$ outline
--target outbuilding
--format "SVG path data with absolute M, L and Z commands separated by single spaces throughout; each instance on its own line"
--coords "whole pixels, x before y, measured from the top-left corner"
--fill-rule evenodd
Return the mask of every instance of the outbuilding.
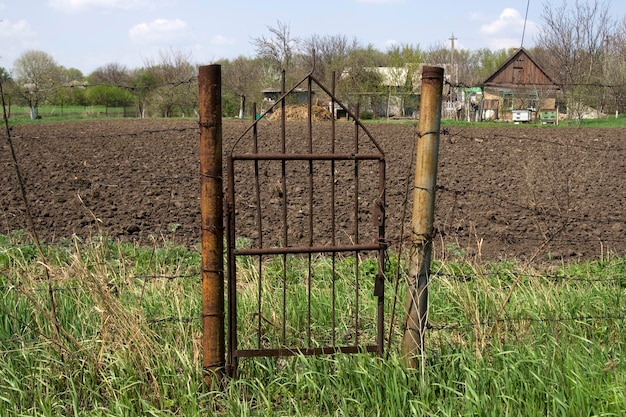
M 534 119 L 545 123 L 558 121 L 558 108 L 557 101 L 560 88 L 523 47 L 519 49 L 481 84 L 484 94 L 482 106 L 482 120 L 496 120 L 518 122 L 529 122 Z

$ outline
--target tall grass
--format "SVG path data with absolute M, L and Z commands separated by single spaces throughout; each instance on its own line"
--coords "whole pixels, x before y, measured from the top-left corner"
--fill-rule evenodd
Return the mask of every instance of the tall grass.
M 153 248 L 142 248 L 98 238 L 45 247 L 43 261 L 23 235 L 0 236 L 0 416 L 130 416 L 160 415 L 298 416 L 477 415 L 484 416 L 583 415 L 624 415 L 626 411 L 626 375 L 624 335 L 626 283 L 626 259 L 617 257 L 536 271 L 510 262 L 475 264 L 459 259 L 433 262 L 425 372 L 404 369 L 398 351 L 402 323 L 394 323 L 392 347 L 387 358 L 378 358 L 368 354 L 240 360 L 239 377 L 211 390 L 203 385 L 201 352 L 199 252 L 155 243 Z M 311 312 L 320 325 L 319 338 L 326 338 L 328 288 L 322 285 L 330 261 L 320 256 L 313 264 L 316 280 L 311 298 L 322 306 Z M 238 290 L 243 318 L 255 312 L 259 273 L 244 257 L 239 265 L 243 280 Z M 336 291 L 348 301 L 354 291 L 350 276 L 355 260 L 348 258 L 339 260 Z M 48 268 L 53 282 L 59 322 L 64 331 L 57 335 L 49 317 L 49 298 L 42 268 Z M 375 310 L 375 299 L 371 294 L 367 260 L 362 260 L 362 307 L 364 316 Z M 288 296 L 291 319 L 302 316 L 302 290 L 296 285 Z M 271 260 L 263 268 L 263 285 L 280 287 L 282 278 Z M 269 291 L 263 301 L 268 317 L 282 302 L 282 291 Z M 290 259 L 290 279 L 297 285 L 304 264 L 298 258 Z M 393 271 L 389 273 L 387 309 L 392 309 Z M 339 320 L 351 320 L 350 308 L 338 308 Z M 393 255 L 391 265 L 404 271 L 403 262 Z M 292 337 L 300 336 L 296 319 Z

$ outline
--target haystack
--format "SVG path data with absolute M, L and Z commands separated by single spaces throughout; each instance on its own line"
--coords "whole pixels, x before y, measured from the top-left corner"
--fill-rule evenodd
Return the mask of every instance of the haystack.
M 308 105 L 300 104 L 296 105 L 285 105 L 285 112 L 286 120 L 291 121 L 303 121 L 308 119 Z M 331 120 L 331 113 L 323 107 L 317 105 L 313 105 L 311 111 L 311 120 L 316 121 Z M 280 120 L 282 112 L 282 109 L 278 106 L 268 118 L 268 120 Z

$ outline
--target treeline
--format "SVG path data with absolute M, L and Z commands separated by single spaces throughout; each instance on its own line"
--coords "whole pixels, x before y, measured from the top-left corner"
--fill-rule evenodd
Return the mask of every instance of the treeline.
M 383 101 L 388 95 L 409 95 L 416 91 L 415 74 L 422 64 L 445 66 L 450 74 L 448 80 L 454 86 L 477 87 L 513 54 L 514 50 L 456 50 L 440 44 L 423 50 L 419 45 L 396 45 L 383 52 L 343 35 L 316 35 L 302 39 L 292 35 L 289 25 L 279 21 L 276 26 L 268 27 L 268 33 L 253 39 L 256 55 L 214 62 L 222 65 L 223 112 L 226 117 L 249 116 L 252 102 L 262 103 L 264 89 L 280 88 L 281 74 L 285 73 L 288 88 L 312 69 L 315 77 L 326 85 L 330 85 L 334 75 L 337 97 L 354 107 L 364 99 L 370 104 L 378 98 Z M 39 105 L 74 106 L 92 105 L 133 108 L 139 117 L 169 117 L 194 114 L 197 108 L 197 65 L 189 53 L 173 50 L 162 50 L 158 57 L 145 62 L 143 68 L 131 69 L 120 63 L 107 63 L 86 76 L 77 69 L 60 66 L 45 51 L 26 51 L 17 59 L 11 72 L 0 67 L 3 96 L 9 105 L 23 105 L 31 108 L 31 118 L 37 118 Z M 595 1 L 557 6 L 546 4 L 541 17 L 543 24 L 535 45 L 528 52 L 560 87 L 567 106 L 590 106 L 608 112 L 624 112 L 626 105 L 626 16 L 619 19 L 611 14 L 610 3 Z M 374 70 L 381 67 L 401 69 L 397 74 L 398 79 L 392 82 L 388 79 L 393 73 Z
M 16 60 L 12 73 L 0 68 L 3 85 L 3 95 L 9 110 L 12 105 L 29 106 L 32 119 L 38 118 L 38 109 L 40 105 L 70 106 L 94 106 L 134 108 L 134 113 L 140 117 L 154 116 L 169 117 L 192 113 L 197 107 L 197 68 L 188 56 L 176 51 L 164 51 L 155 62 L 147 62 L 145 67 L 131 70 L 119 63 L 110 63 L 100 67 L 86 76 L 79 70 L 58 65 L 50 55 L 43 51 L 32 50 L 24 53 Z
M 30 106 L 32 119 L 38 116 L 37 110 L 40 105 L 126 107 L 134 109 L 133 113 L 143 117 L 169 117 L 193 114 L 197 106 L 197 66 L 186 53 L 172 50 L 162 51 L 158 59 L 141 68 L 130 69 L 119 63 L 108 63 L 85 76 L 78 69 L 59 66 L 47 52 L 34 50 L 23 53 L 15 63 L 12 75 L 4 69 L 3 88 L 6 101 L 9 105 Z M 222 67 L 223 112 L 226 117 L 248 116 L 253 102 L 262 103 L 264 89 L 280 87 L 281 74 L 284 68 L 288 87 L 314 68 L 314 75 L 328 86 L 334 71 L 338 96 L 347 102 L 356 102 L 355 98 L 367 95 L 386 94 L 389 87 L 384 85 L 381 74 L 370 69 L 380 67 L 404 67 L 416 72 L 420 63 L 431 62 L 441 65 L 449 64 L 452 51 L 443 47 L 425 51 L 411 45 L 399 46 L 383 52 L 341 36 L 313 37 L 306 42 L 311 52 L 296 52 L 295 48 L 281 57 L 270 56 L 262 52 L 256 56 L 217 61 Z M 504 50 L 494 51 L 484 49 L 477 51 L 456 50 L 453 55 L 466 75 L 462 82 L 470 84 L 479 82 L 505 60 L 511 51 Z M 413 91 L 412 77 L 408 77 L 408 83 L 394 87 L 396 93 Z

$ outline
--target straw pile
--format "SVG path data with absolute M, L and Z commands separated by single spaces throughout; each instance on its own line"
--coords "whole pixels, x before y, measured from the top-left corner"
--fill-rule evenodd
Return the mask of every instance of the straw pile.
M 303 121 L 308 119 L 308 105 L 285 105 L 285 112 L 286 120 L 291 121 Z M 311 111 L 311 120 L 316 121 L 331 120 L 331 113 L 323 107 L 317 105 L 313 105 Z M 281 118 L 282 109 L 278 106 L 268 118 L 268 120 L 280 120 Z

